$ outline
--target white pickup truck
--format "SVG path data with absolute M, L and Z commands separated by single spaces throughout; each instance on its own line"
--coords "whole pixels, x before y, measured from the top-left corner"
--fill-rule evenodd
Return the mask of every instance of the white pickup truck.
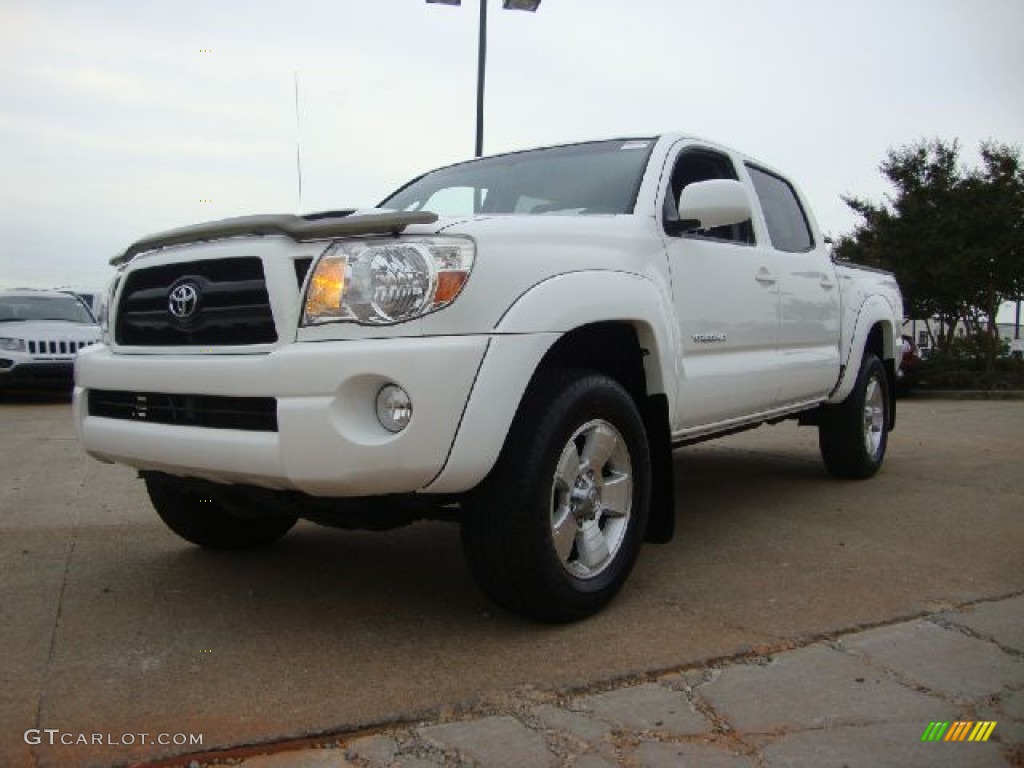
M 556 146 L 475 160 L 426 173 L 369 210 L 234 218 L 166 232 L 140 240 L 112 261 L 119 267 L 100 314 L 105 343 L 82 351 L 76 363 L 75 415 L 82 443 L 90 456 L 137 467 L 159 516 L 179 535 L 200 546 L 223 549 L 268 546 L 302 518 L 338 527 L 384 529 L 424 518 L 460 522 L 465 554 L 481 589 L 505 608 L 546 621 L 578 620 L 602 608 L 624 583 L 644 541 L 667 541 L 673 532 L 672 449 L 691 443 L 791 417 L 818 428 L 824 464 L 837 477 L 866 478 L 880 468 L 894 419 L 892 385 L 900 360 L 901 296 L 891 274 L 833 264 L 806 202 L 788 179 L 758 161 L 711 143 L 677 134 Z

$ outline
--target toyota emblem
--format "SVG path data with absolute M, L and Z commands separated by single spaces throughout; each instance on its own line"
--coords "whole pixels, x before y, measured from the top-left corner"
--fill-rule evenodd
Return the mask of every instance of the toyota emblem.
M 170 313 L 176 320 L 183 321 L 189 320 L 198 309 L 200 295 L 199 286 L 195 283 L 190 281 L 180 283 L 173 287 L 168 296 L 168 309 Z

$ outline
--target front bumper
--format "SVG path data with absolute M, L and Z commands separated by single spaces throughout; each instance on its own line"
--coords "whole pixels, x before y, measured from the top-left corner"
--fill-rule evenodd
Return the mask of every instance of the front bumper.
M 315 496 L 336 497 L 414 492 L 429 484 L 444 466 L 489 339 L 485 335 L 298 343 L 259 355 L 116 355 L 104 346 L 80 352 L 75 368 L 74 415 L 84 449 L 93 457 L 142 469 L 282 490 L 298 490 Z M 104 418 L 89 412 L 89 390 L 276 399 L 276 431 L 201 427 L 148 422 L 143 418 Z M 413 406 L 412 421 L 396 435 L 382 428 L 375 414 L 376 395 L 386 383 L 396 383 L 409 393 Z
M 72 360 L 60 361 L 32 362 L 19 362 L 10 358 L 1 358 L 0 363 L 0 389 L 11 388 L 60 388 L 69 389 L 73 381 L 73 364 Z

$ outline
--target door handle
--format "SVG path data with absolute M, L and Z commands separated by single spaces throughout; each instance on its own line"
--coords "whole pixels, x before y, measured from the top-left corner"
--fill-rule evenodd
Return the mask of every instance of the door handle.
M 774 274 L 769 272 L 766 268 L 762 267 L 755 275 L 755 279 L 760 283 L 767 285 L 774 284 L 777 280 L 777 276 Z
M 826 290 L 832 290 L 835 286 L 835 282 L 826 275 L 822 275 L 820 282 L 821 287 Z

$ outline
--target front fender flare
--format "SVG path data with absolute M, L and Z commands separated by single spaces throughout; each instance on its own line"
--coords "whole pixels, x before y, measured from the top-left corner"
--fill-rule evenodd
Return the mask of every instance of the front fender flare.
M 539 282 L 517 298 L 496 324 L 468 400 L 450 454 L 440 473 L 423 490 L 429 493 L 460 493 L 475 487 L 494 466 L 529 382 L 548 349 L 564 334 L 576 328 L 600 322 L 623 322 L 634 326 L 641 346 L 649 353 L 644 358 L 648 394 L 665 393 L 672 411 L 675 404 L 675 341 L 677 337 L 670 298 L 649 279 L 632 273 L 608 271 L 588 271 L 561 274 Z
M 641 347 L 648 352 L 645 359 L 648 394 L 663 393 L 669 396 L 670 410 L 674 411 L 678 353 L 678 334 L 670 288 L 666 285 L 660 286 L 647 277 L 633 273 L 612 271 L 588 271 L 562 274 L 538 283 L 518 298 L 497 322 L 494 332 L 516 334 L 554 332 L 561 334 L 586 325 L 607 322 L 624 322 L 634 327 Z

